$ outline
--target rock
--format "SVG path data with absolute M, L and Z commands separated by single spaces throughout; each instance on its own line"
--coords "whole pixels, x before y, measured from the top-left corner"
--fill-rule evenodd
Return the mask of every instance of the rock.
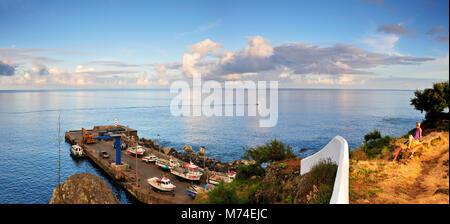
M 449 195 L 449 189 L 439 188 L 441 189 L 439 189 L 434 192 L 434 195 L 439 194 L 439 193 Z
M 304 152 L 308 150 L 306 148 L 302 148 L 301 147 L 300 152 Z
M 55 188 L 51 199 L 49 203 L 52 204 L 120 204 L 119 200 L 115 198 L 113 192 L 105 182 L 100 178 L 90 173 L 84 172 L 86 173 L 81 173 L 75 174 L 70 177 L 62 184 Z

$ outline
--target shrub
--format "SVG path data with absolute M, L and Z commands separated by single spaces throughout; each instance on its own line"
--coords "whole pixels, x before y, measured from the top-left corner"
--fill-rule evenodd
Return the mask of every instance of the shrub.
M 312 203 L 310 202 L 319 203 L 329 203 L 334 185 L 336 174 L 338 168 L 337 164 L 328 159 L 321 161 L 315 165 L 311 168 L 310 172 L 306 173 L 305 175 L 301 176 L 296 195 L 295 200 L 296 203 Z M 316 201 L 311 201 L 314 199 L 314 195 L 316 195 L 315 199 Z M 311 197 L 308 201 L 308 195 Z
M 287 145 L 287 146 L 282 142 L 275 139 L 273 141 L 269 142 L 264 145 L 251 148 L 244 148 L 245 152 L 243 158 L 247 160 L 254 159 L 258 165 L 263 163 L 279 161 L 287 159 L 296 158 L 296 156 L 293 152 L 291 146 Z
M 208 193 L 208 199 L 204 202 L 211 204 L 237 204 L 242 200 L 236 193 L 236 187 L 233 185 L 227 185 L 222 182 L 221 183 L 210 191 Z
M 366 142 L 371 140 L 375 140 L 381 138 L 381 135 L 380 130 L 379 132 L 376 128 L 374 131 L 365 135 L 364 138 Z
M 236 179 L 239 180 L 244 180 L 248 179 L 253 176 L 264 176 L 265 172 L 263 168 L 260 165 L 256 164 L 251 164 L 251 165 L 244 166 L 246 165 L 241 165 L 238 167 L 238 171 L 236 175 Z
M 364 142 L 362 146 L 360 148 L 367 156 L 370 159 L 372 159 L 383 152 L 388 152 L 389 150 L 389 146 L 392 139 L 390 136 L 386 136 L 375 140 L 367 141 L 369 142 Z

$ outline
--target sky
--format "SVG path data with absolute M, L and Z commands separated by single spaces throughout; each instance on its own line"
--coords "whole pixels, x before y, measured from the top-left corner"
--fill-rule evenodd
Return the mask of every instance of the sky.
M 0 0 L 0 90 L 23 89 L 169 88 L 171 83 L 178 80 L 190 81 L 194 73 L 200 73 L 203 80 L 230 81 L 278 81 L 280 88 L 394 89 L 421 89 L 431 87 L 433 82 L 446 81 L 449 75 L 449 1 L 425 0 L 392 1 L 388 0 L 292 1 L 121 1 L 40 1 Z

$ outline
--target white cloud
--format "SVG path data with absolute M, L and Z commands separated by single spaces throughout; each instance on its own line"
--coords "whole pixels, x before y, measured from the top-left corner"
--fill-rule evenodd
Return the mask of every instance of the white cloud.
M 263 38 L 260 36 L 255 36 L 253 37 L 247 37 L 248 43 L 246 47 L 243 52 L 243 56 L 248 57 L 259 57 L 263 58 L 271 56 L 274 54 L 274 50 L 267 39 Z
M 399 36 L 392 34 L 385 35 L 383 34 L 372 34 L 362 40 L 362 42 L 368 45 L 371 49 L 375 51 L 375 52 L 388 54 L 393 55 L 398 55 L 398 54 L 395 49 L 395 45 L 399 40 Z

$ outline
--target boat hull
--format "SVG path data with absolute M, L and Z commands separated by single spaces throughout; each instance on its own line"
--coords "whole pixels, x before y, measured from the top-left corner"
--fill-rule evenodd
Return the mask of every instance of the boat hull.
M 172 169 L 171 168 L 171 173 L 176 176 L 182 178 L 186 180 L 195 181 L 199 181 L 202 175 L 201 172 L 199 175 L 198 173 L 186 172 L 187 173 L 182 172 Z

